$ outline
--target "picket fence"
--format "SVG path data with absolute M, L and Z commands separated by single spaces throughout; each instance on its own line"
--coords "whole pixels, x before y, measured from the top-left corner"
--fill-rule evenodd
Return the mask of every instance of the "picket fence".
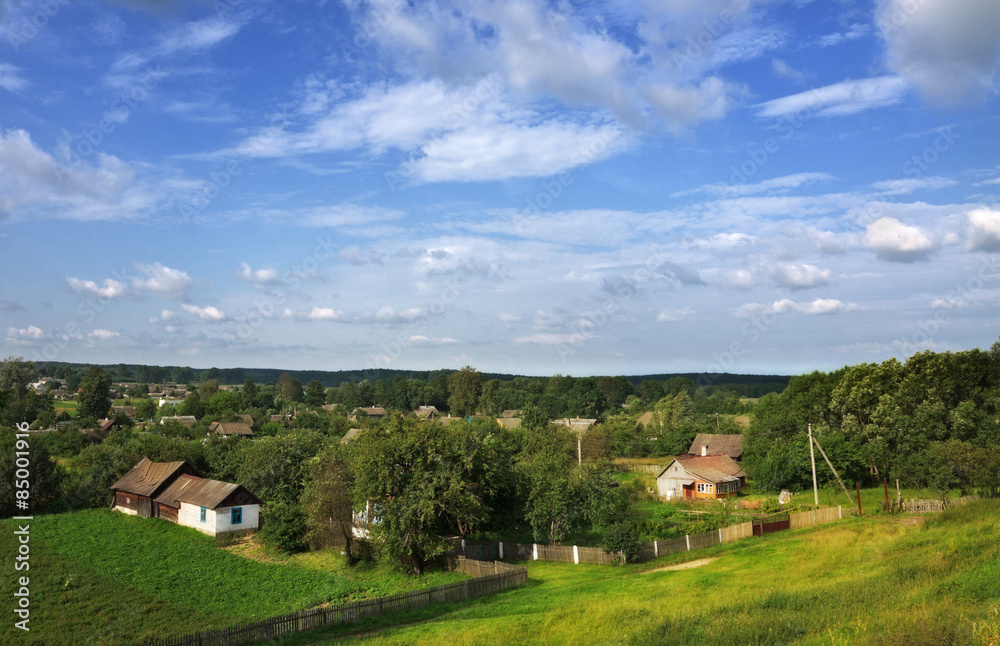
M 578 564 L 582 563 L 608 565 L 621 563 L 618 555 L 599 548 L 575 546 L 560 546 L 503 542 L 475 541 L 451 537 L 452 553 L 471 559 L 493 560 L 497 559 L 516 560 L 540 560 Z M 720 544 L 734 542 L 754 535 L 754 521 L 750 521 L 703 533 L 642 543 L 639 547 L 636 563 L 675 553 L 707 548 Z M 787 514 L 788 521 L 782 521 L 783 528 L 799 528 L 843 519 L 845 513 L 841 506 Z
M 974 500 L 982 499 L 982 496 L 976 495 L 971 495 L 953 499 L 913 499 L 898 501 L 893 505 L 898 507 L 902 512 L 917 513 L 940 512 L 952 507 L 962 505 Z
M 500 562 L 485 562 L 458 557 L 449 563 L 452 568 L 476 578 L 450 584 L 394 595 L 322 608 L 311 609 L 232 627 L 210 630 L 186 636 L 158 639 L 142 642 L 142 646 L 236 646 L 280 638 L 297 632 L 372 618 L 387 614 L 422 608 L 432 604 L 455 602 L 479 596 L 494 594 L 524 584 L 527 580 L 527 571 L 524 567 Z

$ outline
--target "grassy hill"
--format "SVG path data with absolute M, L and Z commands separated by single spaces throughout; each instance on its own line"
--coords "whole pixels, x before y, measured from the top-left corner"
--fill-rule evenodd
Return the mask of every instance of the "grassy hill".
M 266 618 L 317 605 L 391 594 L 410 588 L 437 585 L 466 577 L 456 573 L 433 572 L 418 580 L 371 566 L 347 570 L 336 554 L 320 552 L 264 563 L 238 556 L 216 546 L 215 539 L 159 519 L 141 519 L 102 509 L 72 513 L 37 517 L 30 524 L 30 571 L 16 573 L 30 577 L 31 607 L 30 632 L 16 631 L 16 641 L 9 641 L 13 620 L 1 630 L 0 643 L 60 645 L 129 644 L 145 638 L 179 635 Z M 0 554 L 11 561 L 3 566 L 11 569 L 0 585 L 2 596 L 10 601 L 16 588 L 12 568 L 17 548 L 14 533 L 16 521 L 0 520 Z
M 1000 500 L 972 503 L 923 521 L 888 517 L 853 519 L 825 526 L 777 533 L 697 552 L 696 558 L 717 558 L 698 568 L 675 571 L 655 570 L 696 556 L 684 554 L 623 568 L 529 562 L 529 585 L 495 597 L 386 619 L 323 636 L 301 635 L 281 643 L 287 646 L 363 642 L 349 633 L 365 633 L 364 644 L 510 645 L 515 644 L 739 645 L 762 644 L 856 644 L 889 645 L 1000 644 Z

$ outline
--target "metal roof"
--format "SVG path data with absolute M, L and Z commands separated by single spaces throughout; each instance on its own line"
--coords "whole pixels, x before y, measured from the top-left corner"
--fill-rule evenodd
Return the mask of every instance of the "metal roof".
M 701 456 L 703 447 L 707 446 L 707 455 L 711 456 L 716 455 L 726 455 L 732 458 L 736 459 L 742 456 L 743 451 L 742 436 L 738 435 L 716 434 L 701 434 L 697 434 L 689 450 L 691 455 Z
M 181 502 L 211 509 L 218 507 L 233 493 L 240 489 L 244 489 L 253 499 L 257 498 L 239 484 L 194 477 L 186 475 L 182 475 L 156 498 L 156 502 L 178 508 Z
M 142 496 L 151 497 L 161 485 L 187 462 L 181 461 L 166 463 L 155 463 L 144 457 L 128 472 L 111 486 L 111 490 L 120 490 Z

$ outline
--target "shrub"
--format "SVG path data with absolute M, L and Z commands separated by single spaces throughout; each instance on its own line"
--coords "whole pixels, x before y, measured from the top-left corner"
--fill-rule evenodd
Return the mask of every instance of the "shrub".
M 258 534 L 265 546 L 285 552 L 296 552 L 305 549 L 306 519 L 305 515 L 299 506 L 279 502 L 267 506 L 263 511 L 263 526 Z
M 640 533 L 638 527 L 629 521 L 608 526 L 604 534 L 604 548 L 606 552 L 617 554 L 622 564 L 635 560 L 638 554 L 640 539 Z

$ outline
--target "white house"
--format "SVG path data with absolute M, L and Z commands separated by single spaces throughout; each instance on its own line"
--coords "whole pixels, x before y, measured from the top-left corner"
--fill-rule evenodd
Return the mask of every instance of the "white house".
M 259 526 L 261 501 L 244 487 L 238 484 L 200 478 L 183 474 L 155 499 L 158 516 L 211 535 L 233 531 L 256 530 Z

